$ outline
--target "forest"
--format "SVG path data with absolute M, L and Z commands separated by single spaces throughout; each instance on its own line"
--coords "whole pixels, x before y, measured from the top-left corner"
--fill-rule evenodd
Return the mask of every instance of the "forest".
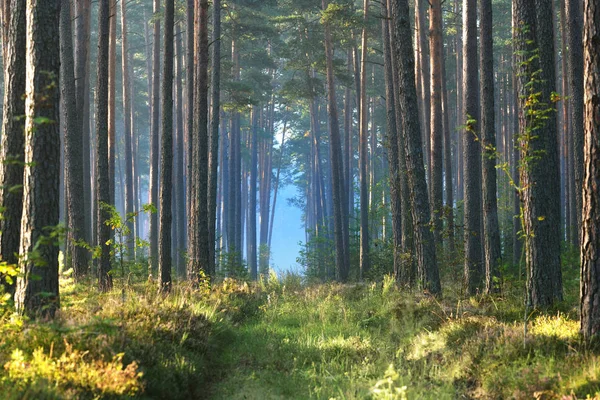
M 2 123 L 0 137 L 0 399 L 600 399 L 600 0 L 0 0 Z

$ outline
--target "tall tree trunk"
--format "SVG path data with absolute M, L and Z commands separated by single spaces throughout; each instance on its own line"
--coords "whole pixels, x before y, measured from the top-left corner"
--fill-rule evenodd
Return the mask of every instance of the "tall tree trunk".
M 492 20 L 492 5 L 491 0 L 480 0 L 480 47 L 481 51 L 480 60 L 481 78 L 480 82 L 481 102 L 481 136 L 483 149 L 482 166 L 482 191 L 483 203 L 485 283 L 486 292 L 491 293 L 497 289 L 501 252 L 500 235 L 498 219 L 496 167 L 496 143 L 494 99 L 494 82 Z
M 132 140 L 133 134 L 132 129 L 133 113 L 131 101 L 131 90 L 129 62 L 129 53 L 127 23 L 127 5 L 125 1 L 121 1 L 121 22 L 122 42 L 121 46 L 122 52 L 122 91 L 124 114 L 124 129 L 125 149 L 124 153 L 125 159 L 125 205 L 126 227 L 129 232 L 126 238 L 127 255 L 130 261 L 135 258 L 135 234 L 133 220 L 129 217 L 134 211 L 134 201 L 133 150 Z
M 367 115 L 368 109 L 366 91 L 366 72 L 367 50 L 367 28 L 369 0 L 364 0 L 363 14 L 363 18 L 365 26 L 362 31 L 361 48 L 360 89 L 360 106 L 359 161 L 360 166 L 359 170 L 360 180 L 360 278 L 361 280 L 370 268 L 369 245 L 369 227 L 368 223 L 369 207 L 368 180 L 367 168 L 368 164 L 368 126 Z
M 434 236 L 437 243 L 441 243 L 443 202 L 443 119 L 442 96 L 443 85 L 442 84 L 442 59 L 443 55 L 442 18 L 441 0 L 432 0 L 429 11 L 430 21 L 429 29 L 430 47 L 430 80 L 431 84 L 430 89 L 430 141 L 431 145 L 430 150 L 430 164 L 429 166 L 431 179 L 430 184 L 431 202 Z
M 209 273 L 209 256 L 208 197 L 208 147 L 209 143 L 208 128 L 208 0 L 201 0 L 198 4 L 199 8 L 194 25 L 198 40 L 195 44 L 195 60 L 197 60 L 194 84 L 194 117 L 193 154 L 192 158 L 193 162 L 193 194 L 196 198 L 190 214 L 190 223 L 192 234 L 196 236 L 194 252 L 189 254 L 188 269 L 188 278 L 194 282 L 198 282 L 200 270 Z
M 92 170 L 90 146 L 90 100 L 89 91 L 90 81 L 89 77 L 90 65 L 90 58 L 89 54 L 90 38 L 91 0 L 80 0 L 74 2 L 76 15 L 75 22 L 76 35 L 75 48 L 75 79 L 77 94 L 77 115 L 81 116 L 80 122 L 82 131 L 82 141 L 83 169 L 84 185 L 82 194 L 84 211 L 85 225 L 83 236 L 87 243 L 92 243 L 92 231 L 96 229 L 93 224 L 92 199 Z
M 172 262 L 171 251 L 172 198 L 173 152 L 173 78 L 174 38 L 174 0 L 165 0 L 164 21 L 164 55 L 162 89 L 162 125 L 160 179 L 160 214 L 159 237 L 159 258 L 158 263 L 160 280 L 159 281 L 159 290 L 166 292 L 170 291 L 172 282 L 171 273 L 171 266 Z
M 421 106 L 421 127 L 423 140 L 425 151 L 425 162 L 427 166 L 426 171 L 429 185 L 431 190 L 431 159 L 430 122 L 431 110 L 430 112 L 431 97 L 430 88 L 431 90 L 430 75 L 429 44 L 427 38 L 428 34 L 426 13 L 429 1 L 425 0 L 417 0 L 415 8 L 415 40 L 417 47 L 418 66 L 416 70 L 418 86 L 420 90 L 418 93 Z
M 69 0 L 62 0 L 60 19 L 60 73 L 62 105 L 65 131 L 64 137 L 65 163 L 65 172 L 67 191 L 67 204 L 68 224 L 67 245 L 70 249 L 70 266 L 73 270 L 75 279 L 80 280 L 87 271 L 88 254 L 85 248 L 76 243 L 85 239 L 85 212 L 82 196 L 83 186 L 82 127 L 76 108 L 76 89 L 74 71 L 74 58 L 72 36 L 70 4 Z
M 150 174 L 149 193 L 150 202 L 158 209 L 150 215 L 150 232 L 149 236 L 150 242 L 150 273 L 153 274 L 157 272 L 158 268 L 158 215 L 161 211 L 159 205 L 159 109 L 160 95 L 159 91 L 160 75 L 160 18 L 157 17 L 160 10 L 160 0 L 153 0 L 153 14 L 155 19 L 153 28 L 152 61 L 152 80 L 151 105 L 152 114 L 151 119 L 150 158 Z
M 392 12 L 395 29 L 392 43 L 393 53 L 398 71 L 398 94 L 402 112 L 403 132 L 408 179 L 409 180 L 411 205 L 414 224 L 414 235 L 419 281 L 422 289 L 435 295 L 441 294 L 441 290 L 434 238 L 429 226 L 430 216 L 430 211 L 423 159 L 423 149 L 421 139 L 421 132 L 419 124 L 414 71 L 414 54 L 411 41 L 405 39 L 411 35 L 408 0 L 392 0 Z
M 176 82 L 176 147 L 175 151 L 176 157 L 175 172 L 174 176 L 175 208 L 175 215 L 174 219 L 176 228 L 175 237 L 176 242 L 175 251 L 175 263 L 177 276 L 181 278 L 185 276 L 185 262 L 184 258 L 185 240 L 185 200 L 184 177 L 184 137 L 183 114 L 184 105 L 183 102 L 183 89 L 182 85 L 183 73 L 182 34 L 179 22 L 176 26 L 176 72 L 175 76 Z
M 388 12 L 389 3 L 382 7 L 382 28 L 384 51 L 385 94 L 386 100 L 387 128 L 386 143 L 388 158 L 390 197 L 391 214 L 392 218 L 393 254 L 394 275 L 396 280 L 400 280 L 402 269 L 402 206 L 400 194 L 401 188 L 401 181 L 399 169 L 398 130 L 396 118 L 395 97 L 392 63 L 392 55 L 390 45 L 390 34 Z
M 519 143 L 522 153 L 522 158 L 526 164 L 520 171 L 521 176 L 524 226 L 528 277 L 527 289 L 529 305 L 535 308 L 549 306 L 557 299 L 562 300 L 562 276 L 560 268 L 560 184 L 555 108 L 551 98 L 554 87 L 554 47 L 551 24 L 546 23 L 552 19 L 552 2 L 548 0 L 525 1 L 516 0 L 515 6 L 518 25 L 516 42 L 519 66 L 519 82 L 520 128 Z M 539 58 L 530 59 L 533 52 L 539 54 Z M 539 115 L 548 115 L 547 119 L 539 121 Z
M 442 73 L 442 100 L 444 148 L 444 173 L 445 195 L 445 208 L 443 215 L 447 221 L 447 240 L 449 253 L 453 255 L 455 251 L 454 200 L 454 195 L 452 159 L 453 148 L 450 131 L 451 131 L 449 117 L 450 108 L 448 96 L 446 73 L 445 58 L 444 50 L 442 45 L 441 75 Z
M 116 150 L 116 35 L 116 21 L 117 11 L 116 0 L 110 0 L 109 23 L 109 58 L 108 62 L 109 72 L 109 89 L 108 100 L 109 104 L 108 115 L 108 139 L 109 153 L 108 157 L 109 191 L 110 204 L 116 205 L 115 190 L 115 172 Z M 113 236 L 112 230 L 110 235 Z
M 186 141 L 186 203 L 187 223 L 188 227 L 187 232 L 187 254 L 193 254 L 195 251 L 196 243 L 194 230 L 189 228 L 194 217 L 192 213 L 196 197 L 193 176 L 194 172 L 193 168 L 194 160 L 193 148 L 194 136 L 194 116 L 193 112 L 194 104 L 194 100 L 195 62 L 194 58 L 195 40 L 194 14 L 195 6 L 195 0 L 187 0 L 186 17 L 186 31 L 187 35 L 186 46 Z
M 221 43 L 221 0 L 213 0 L 212 20 L 213 30 L 212 56 L 211 73 L 211 96 L 212 100 L 210 124 L 209 174 L 208 203 L 209 255 L 208 273 L 213 276 L 216 272 L 215 263 L 216 229 L 217 189 L 219 142 L 220 108 L 220 95 Z
M 343 173 L 343 165 L 341 143 L 338 116 L 337 102 L 335 90 L 335 82 L 333 66 L 333 49 L 329 24 L 325 22 L 325 44 L 327 87 L 327 94 L 328 104 L 327 109 L 329 118 L 330 148 L 330 161 L 334 225 L 334 231 L 336 250 L 336 278 L 343 282 L 347 280 L 349 269 L 349 244 L 346 240 L 348 227 L 348 217 L 345 212 L 345 204 L 347 204 L 345 194 L 346 192 Z M 367 264 L 361 263 L 361 271 L 364 273 L 368 267 L 368 259 L 366 259 Z M 322 0 L 322 7 L 324 11 L 327 7 L 327 0 Z M 364 33 L 363 44 L 366 49 L 366 33 Z M 365 2 L 365 19 L 368 5 L 368 1 Z
M 583 163 L 583 136 L 584 122 L 583 118 L 584 112 L 583 95 L 584 81 L 582 58 L 583 60 L 582 32 L 581 9 L 581 0 L 566 0 L 566 8 L 568 47 L 568 70 L 570 103 L 571 107 L 571 116 L 570 120 L 571 126 L 572 146 L 575 194 L 575 202 L 576 220 L 572 219 L 572 225 L 576 228 L 572 238 L 575 245 L 579 242 L 578 237 L 581 225 L 582 199 Z
M 111 232 L 110 228 L 106 223 L 111 215 L 108 206 L 112 205 L 110 195 L 108 162 L 109 132 L 109 64 L 109 44 L 110 14 L 109 0 L 99 0 L 98 56 L 97 67 L 96 108 L 96 172 L 97 176 L 96 185 L 96 197 L 98 204 L 96 222 L 97 240 L 101 250 L 98 266 L 99 289 L 104 292 L 109 291 L 112 287 L 112 277 L 110 273 L 110 248 L 109 241 Z
M 477 52 L 477 0 L 463 0 L 463 79 L 464 113 L 461 117 L 466 127 L 463 133 L 464 165 L 464 245 L 465 263 L 464 267 L 465 285 L 469 295 L 476 294 L 482 287 L 482 249 L 481 226 L 481 166 L 479 142 L 479 96 Z
M 258 276 L 257 259 L 257 239 L 256 235 L 257 229 L 256 222 L 257 200 L 258 151 L 258 106 L 253 106 L 251 114 L 251 159 L 249 167 L 250 182 L 248 195 L 249 199 L 248 214 L 248 234 L 247 238 L 248 242 L 247 260 L 251 279 L 256 280 Z
M 0 151 L 0 207 L 3 211 L 0 221 L 0 258 L 10 264 L 17 264 L 19 252 L 23 201 L 23 186 L 25 129 L 24 121 L 19 116 L 25 115 L 26 65 L 26 9 L 25 0 L 12 0 L 4 2 L 6 7 L 3 17 L 7 29 L 3 35 L 4 53 L 4 94 L 2 132 Z M 13 285 L 7 285 L 8 292 L 13 293 L 14 289 Z
M 22 276 L 18 277 L 15 299 L 17 310 L 31 316 L 53 317 L 59 306 L 58 261 L 58 248 L 53 240 L 42 240 L 49 238 L 59 221 L 59 174 L 60 152 L 59 111 L 59 92 L 57 82 L 59 75 L 59 43 L 56 39 L 59 34 L 59 22 L 60 0 L 29 0 L 26 15 L 27 32 L 26 36 L 27 48 L 26 56 L 25 153 L 23 211 L 21 223 L 20 254 L 26 256 L 19 261 Z
M 581 331 L 585 339 L 590 339 L 600 334 L 600 243 L 599 238 L 600 212 L 600 127 L 597 122 L 597 113 L 600 108 L 600 43 L 599 39 L 600 31 L 600 0 L 584 0 L 584 30 L 583 34 L 584 46 L 584 117 L 584 162 L 583 201 L 581 239 Z

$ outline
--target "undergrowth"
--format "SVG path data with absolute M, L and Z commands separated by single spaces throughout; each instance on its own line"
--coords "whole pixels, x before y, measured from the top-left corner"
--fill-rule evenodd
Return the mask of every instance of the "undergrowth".
M 521 285 L 504 285 L 499 296 L 462 298 L 459 288 L 447 283 L 443 299 L 399 291 L 390 277 L 378 283 L 352 285 L 330 284 L 306 285 L 299 276 L 289 275 L 280 280 L 273 275 L 253 284 L 228 279 L 197 290 L 183 284 L 175 285 L 171 295 L 158 295 L 155 283 L 139 283 L 126 286 L 124 299 L 120 290 L 101 295 L 88 286 L 62 281 L 62 310 L 53 322 L 25 320 L 6 309 L 0 327 L 0 388 L 1 398 L 17 399 L 92 398 L 249 399 L 317 398 L 322 399 L 507 398 L 570 399 L 600 396 L 600 350 L 596 344 L 586 345 L 579 339 L 575 284 L 566 284 L 566 301 L 546 313 L 529 314 L 525 330 Z M 566 282 L 575 282 L 566 271 Z

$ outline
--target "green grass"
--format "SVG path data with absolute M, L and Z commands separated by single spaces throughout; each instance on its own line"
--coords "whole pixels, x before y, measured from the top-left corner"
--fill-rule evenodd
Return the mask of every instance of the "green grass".
M 273 278 L 253 285 L 229 280 L 213 285 L 212 289 L 193 290 L 185 285 L 176 285 L 169 297 L 158 296 L 155 284 L 141 283 L 126 287 L 124 303 L 120 289 L 102 296 L 88 286 L 63 283 L 62 311 L 54 322 L 26 321 L 7 310 L 0 326 L 0 392 L 3 398 L 117 398 L 306 399 L 422 398 L 444 399 L 467 398 L 496 399 L 514 398 L 569 399 L 600 396 L 600 351 L 597 344 L 587 345 L 581 342 L 578 331 L 575 279 L 566 274 L 566 301 L 544 314 L 531 313 L 524 337 L 522 286 L 504 286 L 502 294 L 493 298 L 482 296 L 463 299 L 458 288 L 446 284 L 443 300 L 397 290 L 389 278 L 382 283 L 355 285 L 325 284 L 303 286 L 298 277 L 289 276 L 280 281 Z

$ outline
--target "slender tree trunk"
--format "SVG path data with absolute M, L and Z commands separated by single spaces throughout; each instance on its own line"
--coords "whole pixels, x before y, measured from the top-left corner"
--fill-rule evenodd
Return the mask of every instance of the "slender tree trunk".
M 584 0 L 584 29 L 583 33 L 584 47 L 584 121 L 584 162 L 583 201 L 581 239 L 581 308 L 581 331 L 585 339 L 590 339 L 600 334 L 600 244 L 599 239 L 600 213 L 600 127 L 597 122 L 597 111 L 600 107 L 600 43 L 598 39 L 600 34 L 600 2 L 596 0 Z
M 70 4 L 69 0 L 62 0 L 60 22 L 60 45 L 61 49 L 60 66 L 61 93 L 65 133 L 64 137 L 65 163 L 65 171 L 67 191 L 67 204 L 68 224 L 67 245 L 70 249 L 70 266 L 73 270 L 75 280 L 80 280 L 87 271 L 88 256 L 87 251 L 84 247 L 77 244 L 80 240 L 84 240 L 85 216 L 81 194 L 83 190 L 83 186 L 82 127 L 79 117 L 76 112 L 76 89 L 74 71 L 74 62 L 72 36 Z
M 388 18 L 388 3 L 382 9 L 383 13 L 382 26 L 384 50 L 384 62 L 387 127 L 386 143 L 388 158 L 391 214 L 392 218 L 394 277 L 399 281 L 401 276 L 402 268 L 402 207 L 400 194 L 401 188 L 401 181 L 399 169 L 398 131 L 396 118 L 395 99 L 396 94 L 394 90 L 392 63 L 392 54 L 390 46 L 390 34 Z
M 59 306 L 58 263 L 58 249 L 53 240 L 42 240 L 50 237 L 52 230 L 59 223 L 59 174 L 60 152 L 59 111 L 59 92 L 57 82 L 59 75 L 59 43 L 56 39 L 59 35 L 59 22 L 60 0 L 29 0 L 26 15 L 27 32 L 26 36 L 27 48 L 26 57 L 25 154 L 23 210 L 21 222 L 20 254 L 25 255 L 19 262 L 22 275 L 18 278 L 15 299 L 17 311 L 32 316 L 53 317 Z
M 422 289 L 435 295 L 441 294 L 441 290 L 434 238 L 429 226 L 430 216 L 430 210 L 423 159 L 423 149 L 421 141 L 421 130 L 419 124 L 414 71 L 414 53 L 412 47 L 412 42 L 405 39 L 411 37 L 411 33 L 408 0 L 392 0 L 392 12 L 395 28 L 392 45 L 396 65 L 398 69 L 398 91 L 402 114 L 404 143 L 408 178 L 409 182 L 412 213 L 414 224 L 414 235 L 419 281 Z
M 175 215 L 174 219 L 176 228 L 174 239 L 176 240 L 175 253 L 175 261 L 177 276 L 181 278 L 185 277 L 185 262 L 184 258 L 185 242 L 185 200 L 184 177 L 184 152 L 183 99 L 183 89 L 182 85 L 183 73 L 182 40 L 182 34 L 179 22 L 176 26 L 176 71 L 175 75 L 176 83 L 176 148 L 175 153 L 176 155 L 174 191 L 175 195 Z
M 464 267 L 465 285 L 469 295 L 476 294 L 482 287 L 482 249 L 481 226 L 481 166 L 479 142 L 479 110 L 477 54 L 477 0 L 463 0 L 463 79 L 464 113 L 462 117 L 466 128 L 463 133 L 464 165 L 464 245 L 465 263 Z
M 126 238 L 127 242 L 127 255 L 130 260 L 134 259 L 135 255 L 135 234 L 133 220 L 129 217 L 134 211 L 134 201 L 133 150 L 132 140 L 133 134 L 132 129 L 133 113 L 131 101 L 131 90 L 129 62 L 129 53 L 127 23 L 127 3 L 121 0 L 121 22 L 122 42 L 121 46 L 122 52 L 122 88 L 124 120 L 124 129 L 125 149 L 124 153 L 125 159 L 125 207 L 126 227 L 129 232 Z
M 431 145 L 430 150 L 430 184 L 431 202 L 434 236 L 437 243 L 441 243 L 443 202 L 443 121 L 442 92 L 443 88 L 442 81 L 443 76 L 442 71 L 443 44 L 442 29 L 442 19 L 441 0 L 432 0 L 429 11 L 430 21 L 429 29 L 430 47 L 430 80 L 431 84 L 430 89 L 430 141 Z
M 194 91 L 194 118 L 193 157 L 193 172 L 194 190 L 193 194 L 196 198 L 190 217 L 191 234 L 196 235 L 194 253 L 189 253 L 188 270 L 188 278 L 194 282 L 198 282 L 200 270 L 209 273 L 209 260 L 210 256 L 209 245 L 208 202 L 208 154 L 209 150 L 208 111 L 208 0 L 202 0 L 198 2 L 197 18 L 194 25 L 198 40 L 195 44 L 196 75 Z
M 368 128 L 367 113 L 368 109 L 366 91 L 366 81 L 367 41 L 367 31 L 366 24 L 368 20 L 368 16 L 369 0 L 364 0 L 363 17 L 365 25 L 362 32 L 361 46 L 360 91 L 360 140 L 359 144 L 360 184 L 360 278 L 361 280 L 370 268 L 369 245 L 369 226 L 368 222 L 369 208 L 368 179 L 367 169 L 368 163 Z
M 211 80 L 212 100 L 210 126 L 209 174 L 208 203 L 209 255 L 208 273 L 213 276 L 216 272 L 215 263 L 216 230 L 215 223 L 216 219 L 217 199 L 218 156 L 219 152 L 218 144 L 219 140 L 220 108 L 220 102 L 221 36 L 221 4 L 220 0 L 213 0 L 212 20 L 213 28 L 212 58 L 211 71 Z
M 480 60 L 481 77 L 480 81 L 481 103 L 481 136 L 483 149 L 482 166 L 482 183 L 484 238 L 485 286 L 487 294 L 496 291 L 498 287 L 499 268 L 501 256 L 501 248 L 498 218 L 496 169 L 496 143 L 494 99 L 494 82 L 492 20 L 492 0 L 480 0 L 480 47 L 481 51 Z
M 160 20 L 157 15 L 160 11 L 160 0 L 153 0 L 153 14 L 155 18 L 153 27 L 152 64 L 151 120 L 150 155 L 150 172 L 149 193 L 150 202 L 158 209 L 150 215 L 150 273 L 153 274 L 158 271 L 158 227 L 159 221 L 158 216 L 161 211 L 159 205 L 159 111 L 160 95 L 159 91 L 160 77 Z
M 250 179 L 248 197 L 249 195 L 248 220 L 248 234 L 247 238 L 248 242 L 247 260 L 250 272 L 251 279 L 256 280 L 258 276 L 257 259 L 257 241 L 256 232 L 257 228 L 256 223 L 257 198 L 258 152 L 258 107 L 254 105 L 251 115 L 252 134 L 251 143 L 251 159 L 249 167 L 249 171 Z
M 329 145 L 330 149 L 330 162 L 334 225 L 334 232 L 336 248 L 336 278 L 343 282 L 347 280 L 349 269 L 349 245 L 346 241 L 348 226 L 348 218 L 345 212 L 345 205 L 347 202 L 345 196 L 346 191 L 344 182 L 342 152 L 338 116 L 337 102 L 335 90 L 335 83 L 333 67 L 333 53 L 330 29 L 328 23 L 325 23 L 325 45 L 328 107 L 330 141 Z M 366 264 L 361 263 L 361 272 L 366 272 L 368 268 L 368 258 Z M 327 0 L 322 0 L 322 7 L 324 11 L 327 7 Z M 366 31 L 363 38 L 363 45 L 366 49 Z M 365 18 L 368 5 L 368 1 L 365 2 Z
M 108 100 L 109 104 L 108 115 L 108 136 L 109 155 L 108 163 L 109 185 L 109 193 L 110 203 L 116 205 L 115 190 L 115 172 L 116 150 L 116 35 L 116 21 L 117 11 L 116 0 L 110 0 L 109 23 L 109 58 L 108 62 L 109 72 L 109 89 Z M 111 229 L 111 238 L 114 234 Z
M 159 256 L 158 263 L 160 280 L 159 285 L 159 291 L 169 292 L 172 284 L 171 271 L 171 265 L 172 261 L 171 252 L 172 197 L 173 153 L 173 69 L 174 47 L 174 0 L 165 0 L 164 19 L 164 55 L 162 89 L 162 125 L 160 179 L 160 206 L 159 245 Z
M 6 29 L 3 36 L 4 60 L 4 94 L 2 132 L 0 151 L 0 207 L 3 211 L 0 221 L 0 258 L 10 264 L 17 264 L 18 260 L 21 232 L 21 224 L 23 204 L 23 186 L 25 127 L 23 119 L 18 117 L 25 114 L 26 66 L 26 7 L 25 0 L 11 0 L 4 2 L 5 8 L 3 16 Z M 6 285 L 9 293 L 14 293 L 14 285 Z
M 582 0 L 566 0 L 566 8 L 568 47 L 568 73 L 571 114 L 570 122 L 571 126 L 572 146 L 575 195 L 575 199 L 574 207 L 576 211 L 576 219 L 572 219 L 572 225 L 576 228 L 572 238 L 575 245 L 579 243 L 579 235 L 581 224 L 583 167 L 583 136 L 584 122 L 583 118 L 584 112 L 583 95 L 584 81 L 582 58 L 583 60 L 582 31 L 581 8 Z
M 96 186 L 96 197 L 98 202 L 96 224 L 98 244 L 101 250 L 98 266 L 99 289 L 104 292 L 109 291 L 112 287 L 112 277 L 110 273 L 110 247 L 109 242 L 111 231 L 106 222 L 111 217 L 108 206 L 112 205 L 110 195 L 108 162 L 109 152 L 109 67 L 109 47 L 110 13 L 109 0 L 99 0 L 99 16 L 97 78 L 96 99 L 96 171 L 97 175 Z
M 82 132 L 82 154 L 83 158 L 82 171 L 84 179 L 83 184 L 83 192 L 82 196 L 83 200 L 85 228 L 84 227 L 83 237 L 87 243 L 92 243 L 92 229 L 94 231 L 92 205 L 92 170 L 90 146 L 90 114 L 89 81 L 90 59 L 89 53 L 90 37 L 91 0 L 79 0 L 74 2 L 76 16 L 75 21 L 76 36 L 75 47 L 75 79 L 77 94 L 77 115 L 82 116 L 80 121 Z

